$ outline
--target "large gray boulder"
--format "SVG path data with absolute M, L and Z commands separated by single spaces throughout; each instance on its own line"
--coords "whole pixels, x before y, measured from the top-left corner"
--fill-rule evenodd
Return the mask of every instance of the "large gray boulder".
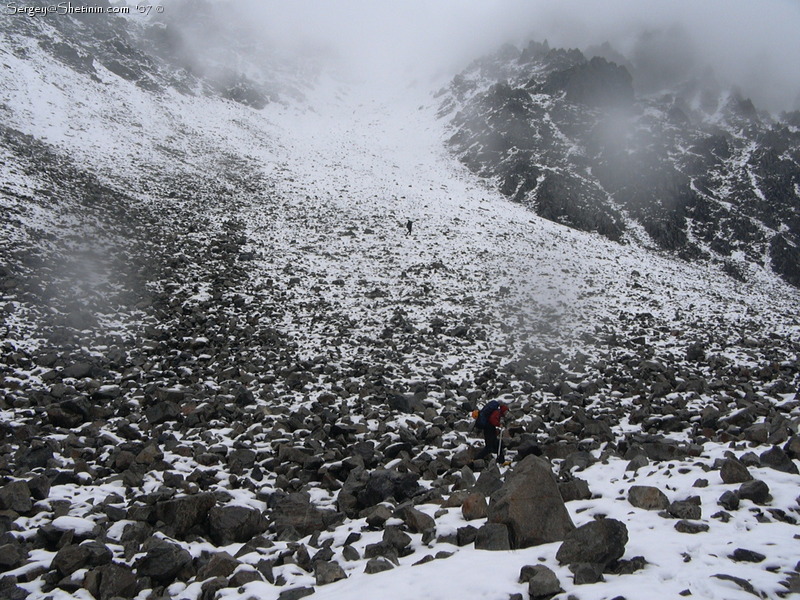
M 614 519 L 601 519 L 588 523 L 569 533 L 557 552 L 556 557 L 560 564 L 592 563 L 600 565 L 604 568 L 613 563 L 623 556 L 628 539 L 627 528 L 624 523 Z
M 488 521 L 495 523 L 502 523 L 508 526 L 511 547 L 517 549 L 562 540 L 575 528 L 560 494 L 557 483 L 548 462 L 541 458 L 530 455 L 522 460 L 507 477 L 505 484 L 492 496 L 488 509 Z

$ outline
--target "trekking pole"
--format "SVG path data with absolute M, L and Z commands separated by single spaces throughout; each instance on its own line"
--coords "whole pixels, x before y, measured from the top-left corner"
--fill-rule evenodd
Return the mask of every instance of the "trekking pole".
M 499 427 L 499 432 L 498 439 L 499 437 L 498 446 L 497 460 L 499 461 L 500 459 L 502 448 L 503 434 L 505 427 L 501 427 L 500 429 Z

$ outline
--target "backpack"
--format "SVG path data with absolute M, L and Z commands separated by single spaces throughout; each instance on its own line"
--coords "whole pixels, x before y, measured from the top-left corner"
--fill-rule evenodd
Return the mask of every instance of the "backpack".
M 475 424 L 475 428 L 479 430 L 484 430 L 489 424 L 489 416 L 500 408 L 500 402 L 493 400 L 485 405 L 478 413 Z

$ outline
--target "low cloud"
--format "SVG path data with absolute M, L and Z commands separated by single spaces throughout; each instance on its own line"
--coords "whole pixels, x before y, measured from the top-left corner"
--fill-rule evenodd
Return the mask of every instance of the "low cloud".
M 532 39 L 550 41 L 551 45 L 584 49 L 607 42 L 640 69 L 637 82 L 644 91 L 654 91 L 662 78 L 666 85 L 680 78 L 712 72 L 721 84 L 735 85 L 759 106 L 773 110 L 800 109 L 800 35 L 800 4 L 794 0 L 763 0 L 757 3 L 747 0 L 602 0 L 380 0 L 297 0 L 289 3 L 275 0 L 219 0 L 226 16 L 255 36 L 267 38 L 276 51 L 324 57 L 329 64 L 344 69 L 353 77 L 403 81 L 451 75 L 479 57 L 507 42 L 521 45 Z

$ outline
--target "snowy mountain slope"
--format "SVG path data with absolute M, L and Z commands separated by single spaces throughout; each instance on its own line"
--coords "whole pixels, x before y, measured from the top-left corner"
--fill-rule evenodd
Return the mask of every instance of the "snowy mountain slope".
M 502 193 L 548 219 L 616 239 L 622 238 L 673 251 L 684 258 L 713 260 L 740 280 L 755 268 L 769 268 L 797 286 L 798 144 L 797 115 L 789 112 L 777 117 L 757 111 L 751 101 L 723 88 L 710 76 L 668 88 L 653 96 L 635 96 L 635 82 L 626 68 L 601 58 L 532 41 L 523 51 L 508 45 L 495 55 L 477 61 L 440 92 L 442 110 L 454 127 L 450 143 L 459 158 L 474 172 L 493 179 Z
M 555 570 L 565 597 L 673 597 L 685 591 L 704 598 L 747 598 L 746 584 L 769 598 L 796 587 L 797 474 L 778 471 L 765 451 L 779 448 L 797 468 L 799 293 L 764 269 L 741 284 L 706 263 L 690 263 L 545 221 L 505 198 L 447 157 L 445 123 L 435 117 L 439 102 L 424 89 L 399 90 L 323 80 L 308 94 L 308 106 L 270 104 L 259 110 L 214 97 L 148 90 L 96 66 L 99 82 L 57 62 L 33 43 L 22 56 L 4 43 L 3 114 L 3 392 L 0 400 L 2 592 L 12 597 L 288 598 L 313 585 L 315 596 L 337 598 L 370 592 L 406 596 L 485 598 L 527 593 L 517 579 L 521 566 L 541 563 Z M 512 404 L 510 457 L 536 441 L 566 486 L 583 479 L 591 492 L 566 503 L 576 526 L 603 515 L 626 522 L 630 538 L 623 559 L 645 558 L 647 565 L 631 574 L 605 573 L 605 583 L 579 585 L 555 557 L 559 543 L 495 553 L 474 549 L 460 505 L 474 475 L 496 472 L 479 460 L 469 469 L 469 408 L 499 396 Z M 633 484 L 658 486 L 672 502 L 698 495 L 703 533 L 675 531 L 678 520 L 632 506 L 626 497 Z M 771 499 L 718 507 L 721 495 L 739 488 L 723 481 L 719 462 L 728 452 L 744 460 L 752 476 L 769 484 Z M 371 553 L 394 524 L 411 536 L 388 572 L 365 574 Z M 378 502 L 363 495 L 386 471 L 407 479 Z M 435 520 L 433 529 L 415 530 L 400 508 L 407 500 Z M 763 562 L 735 562 L 727 556 L 739 547 L 762 553 Z M 67 127 L 56 106 L 81 105 Z M 348 579 L 326 584 L 337 563 Z M 491 579 L 474 567 L 495 564 Z M 90 555 L 74 548 L 93 543 Z

